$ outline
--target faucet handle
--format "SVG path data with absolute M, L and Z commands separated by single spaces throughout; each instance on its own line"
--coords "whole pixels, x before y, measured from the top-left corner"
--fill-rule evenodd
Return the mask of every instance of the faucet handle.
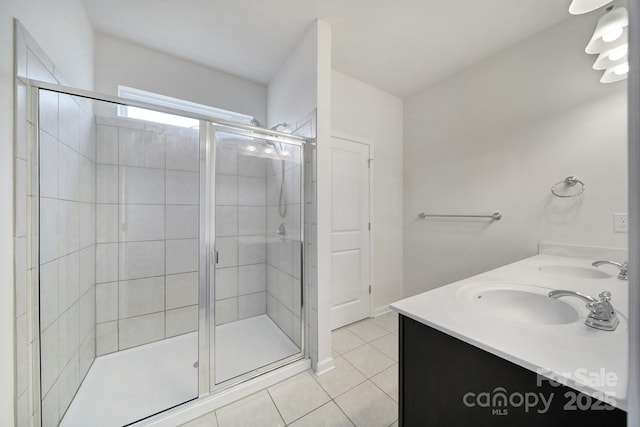
M 599 294 L 599 300 L 588 303 L 586 306 L 591 312 L 589 318 L 593 320 L 609 320 L 616 315 L 610 302 L 611 298 L 611 293 L 608 291 L 604 291 Z
M 594 300 L 586 304 L 586 307 L 592 311 L 595 315 L 596 313 L 606 309 L 609 304 L 610 306 L 611 294 L 609 291 L 604 291 L 599 294 L 599 300 Z
M 626 261 L 622 263 L 622 265 L 618 278 L 618 279 L 623 280 L 628 280 L 628 261 Z
M 609 302 L 611 299 L 611 293 L 608 291 L 604 291 L 599 294 L 600 302 Z

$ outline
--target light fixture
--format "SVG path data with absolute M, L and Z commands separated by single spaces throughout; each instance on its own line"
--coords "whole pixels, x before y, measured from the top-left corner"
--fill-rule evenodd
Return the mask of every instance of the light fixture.
M 613 69 L 614 74 L 621 76 L 627 74 L 629 71 L 629 66 L 628 62 L 623 64 Z
M 619 40 L 624 40 L 626 43 L 629 22 L 627 9 L 623 7 L 611 9 L 599 19 L 592 37 L 585 49 L 585 53 L 596 54 L 611 50 L 613 43 Z
M 593 66 L 593 69 L 598 70 L 603 70 L 614 67 L 628 61 L 628 44 L 623 40 L 620 41 L 622 42 L 614 44 L 616 45 L 609 50 L 608 50 L 599 54 Z
M 264 151 L 265 154 L 271 154 L 275 151 L 273 149 L 268 147 L 269 148 L 265 148 Z
M 584 14 L 592 11 L 605 5 L 609 3 L 614 0 L 573 0 L 569 8 L 569 12 L 574 15 Z
M 627 61 L 615 67 L 605 70 L 602 77 L 600 81 L 602 83 L 611 83 L 626 79 L 628 77 L 629 65 Z
M 616 8 L 612 5 L 606 8 L 606 13 L 599 18 L 593 34 L 585 49 L 587 54 L 599 54 L 593 66 L 594 70 L 605 70 L 599 82 L 604 83 L 611 83 L 626 79 L 629 71 L 628 54 L 629 49 L 628 38 L 629 17 L 627 9 L 623 7 Z M 568 11 L 574 15 L 586 13 L 611 3 L 612 0 L 573 0 Z
M 614 62 L 619 60 L 626 56 L 628 53 L 628 45 L 615 49 L 609 53 L 609 59 Z
M 247 151 L 252 152 L 254 152 L 258 149 L 255 147 L 256 146 L 250 145 L 246 147 Z

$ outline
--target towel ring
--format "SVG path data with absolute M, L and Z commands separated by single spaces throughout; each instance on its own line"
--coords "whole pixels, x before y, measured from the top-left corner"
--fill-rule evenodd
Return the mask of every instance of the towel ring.
M 554 195 L 558 197 L 565 198 L 575 197 L 579 195 L 585 191 L 586 185 L 575 176 L 570 176 L 561 181 L 557 183 L 551 187 L 551 191 Z M 557 190 L 559 186 L 570 187 L 575 187 L 577 183 L 581 185 L 577 188 L 576 192 L 565 194 L 558 194 Z

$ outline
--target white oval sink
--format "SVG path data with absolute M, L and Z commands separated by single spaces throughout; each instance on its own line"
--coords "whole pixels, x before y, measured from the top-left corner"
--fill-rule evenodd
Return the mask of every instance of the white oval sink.
M 583 279 L 607 279 L 612 277 L 611 275 L 602 270 L 599 270 L 595 268 L 586 267 L 569 265 L 550 264 L 548 265 L 542 265 L 538 267 L 538 270 L 545 273 Z
M 585 313 L 581 314 L 572 304 L 564 300 L 548 298 L 549 289 L 526 285 L 502 284 L 497 283 L 489 286 L 468 286 L 460 294 L 463 300 L 470 304 L 476 309 L 489 316 L 506 320 L 537 325 L 559 325 L 572 323 L 580 320 Z

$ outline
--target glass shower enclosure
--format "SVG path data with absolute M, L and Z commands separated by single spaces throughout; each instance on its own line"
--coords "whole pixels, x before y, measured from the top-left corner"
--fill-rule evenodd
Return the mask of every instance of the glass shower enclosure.
M 121 116 L 128 107 L 157 112 L 160 108 L 113 97 L 40 83 L 35 90 L 37 102 L 37 167 L 33 174 L 38 204 L 39 310 L 39 360 L 42 426 L 123 426 L 247 380 L 304 357 L 304 299 L 302 282 L 303 234 L 303 151 L 305 138 L 166 109 L 162 113 L 177 120 L 142 120 Z
M 302 291 L 302 181 L 302 146 L 266 136 L 261 137 L 217 127 L 213 129 L 215 151 L 214 197 L 215 201 L 211 224 L 215 224 L 211 240 L 215 240 L 213 260 L 214 313 L 212 335 L 214 351 L 210 383 L 216 385 L 248 372 L 258 370 L 277 360 L 283 360 L 298 353 L 301 347 Z

